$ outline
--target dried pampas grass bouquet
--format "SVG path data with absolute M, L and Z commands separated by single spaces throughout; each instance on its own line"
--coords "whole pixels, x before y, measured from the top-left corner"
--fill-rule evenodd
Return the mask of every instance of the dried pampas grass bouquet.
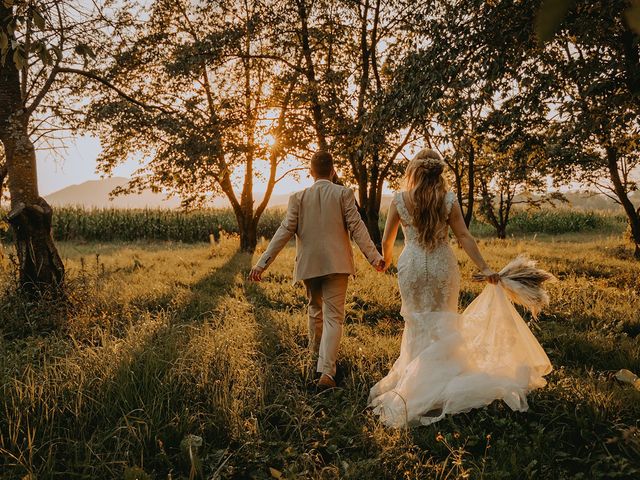
M 557 281 L 556 277 L 550 273 L 537 267 L 536 261 L 532 260 L 525 255 L 521 254 L 507 265 L 499 272 L 500 278 L 500 284 L 512 302 L 523 306 L 531 312 L 535 319 L 541 310 L 549 304 L 549 297 L 547 292 L 543 287 L 544 282 L 549 281 Z M 487 277 L 480 273 L 475 273 L 472 278 L 475 281 L 484 281 Z

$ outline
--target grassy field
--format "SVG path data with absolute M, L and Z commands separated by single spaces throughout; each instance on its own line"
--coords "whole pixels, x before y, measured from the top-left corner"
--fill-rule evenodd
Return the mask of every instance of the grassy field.
M 498 478 L 535 479 L 640 478 L 640 391 L 616 382 L 611 375 L 623 367 L 640 374 L 640 267 L 618 237 L 574 235 L 570 236 L 481 241 L 481 248 L 493 266 L 500 267 L 517 254 L 525 251 L 558 276 L 560 282 L 550 285 L 552 304 L 532 327 L 555 365 L 547 387 L 530 395 L 530 411 L 516 414 L 498 401 L 484 409 L 448 418 L 433 426 L 401 431 L 384 429 L 365 407 L 369 387 L 384 375 L 398 352 L 402 323 L 396 277 L 375 273 L 359 256 L 358 277 L 351 283 L 347 300 L 347 316 L 339 366 L 342 389 L 317 395 L 310 388 L 313 370 L 307 359 L 304 291 L 289 280 L 295 250 L 288 246 L 262 283 L 257 285 L 244 281 L 253 258 L 236 251 L 237 239 L 225 238 L 215 252 L 206 244 L 138 243 L 60 243 L 69 274 L 70 306 L 31 305 L 12 295 L 11 267 L 5 255 L 0 283 L 5 291 L 0 306 L 0 478 L 186 479 L 191 478 L 406 478 Z M 461 306 L 468 304 L 481 288 L 469 281 L 473 268 L 458 250 L 463 279 Z

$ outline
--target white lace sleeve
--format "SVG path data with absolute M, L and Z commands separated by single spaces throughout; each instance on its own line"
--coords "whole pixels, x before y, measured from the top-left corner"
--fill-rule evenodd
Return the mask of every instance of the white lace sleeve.
M 402 192 L 397 192 L 394 197 L 394 201 L 401 220 L 405 224 L 411 224 L 411 217 L 408 211 L 405 206 L 403 197 Z

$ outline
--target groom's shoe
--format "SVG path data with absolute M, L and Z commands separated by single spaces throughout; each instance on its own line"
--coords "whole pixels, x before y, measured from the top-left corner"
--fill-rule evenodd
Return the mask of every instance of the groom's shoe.
M 336 388 L 336 383 L 333 377 L 327 374 L 322 374 L 317 383 L 318 390 L 322 391 L 324 390 Z

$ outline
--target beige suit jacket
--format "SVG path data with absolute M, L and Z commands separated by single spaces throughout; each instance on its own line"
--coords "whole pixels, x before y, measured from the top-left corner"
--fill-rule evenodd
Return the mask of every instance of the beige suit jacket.
M 357 209 L 353 192 L 349 189 L 326 180 L 317 180 L 313 186 L 292 195 L 289 199 L 287 214 L 257 265 L 266 269 L 293 236 L 296 236 L 296 259 L 294 271 L 294 282 L 336 273 L 355 274 L 355 269 L 350 234 L 369 262 L 373 263 L 382 259 L 370 237 Z

